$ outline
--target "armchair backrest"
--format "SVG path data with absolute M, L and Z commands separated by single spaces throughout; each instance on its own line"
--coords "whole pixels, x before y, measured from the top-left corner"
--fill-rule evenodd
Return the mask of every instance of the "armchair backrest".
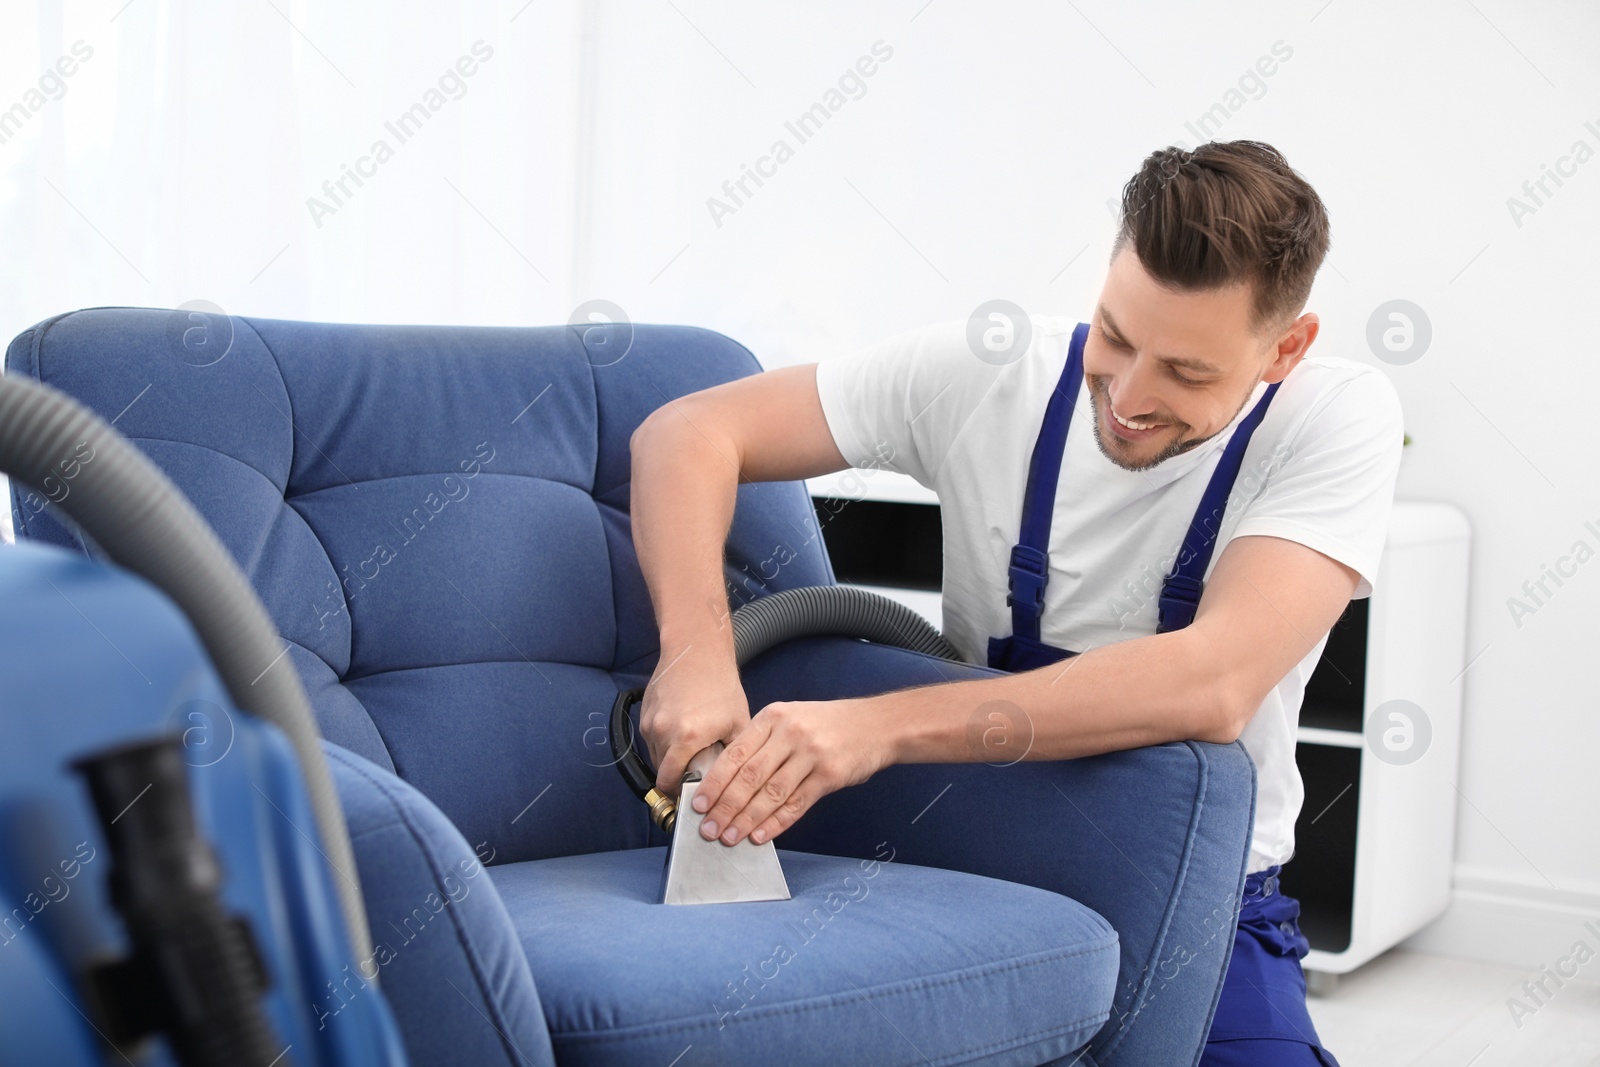
M 109 419 L 162 468 L 210 522 L 253 584 L 286 641 L 284 660 L 300 672 L 325 737 L 397 772 L 438 804 L 489 863 L 665 843 L 611 764 L 605 717 L 618 690 L 645 683 L 659 655 L 653 612 L 633 549 L 629 519 L 630 434 L 651 410 L 679 396 L 762 369 L 748 350 L 716 332 L 680 326 L 421 327 L 324 324 L 150 309 L 91 309 L 47 320 L 15 338 L 5 368 L 61 389 Z M 734 604 L 768 591 L 834 581 L 814 513 L 802 482 L 741 484 L 725 564 Z M 14 485 L 12 503 L 17 538 L 51 542 L 104 558 L 46 499 Z

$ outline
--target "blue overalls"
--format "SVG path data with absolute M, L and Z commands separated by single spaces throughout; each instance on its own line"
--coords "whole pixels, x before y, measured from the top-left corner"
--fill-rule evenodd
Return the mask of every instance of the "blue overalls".
M 1278 866 L 1247 876 L 1234 948 L 1200 1067 L 1260 1064 L 1339 1067 L 1333 1057 L 1322 1048 L 1305 1007 L 1305 981 L 1299 961 L 1310 949 L 1298 926 L 1299 902 L 1277 891 Z M 1048 546 L 1057 486 L 1068 432 L 1083 377 L 1083 349 L 1090 325 L 1081 322 L 1074 330 L 1065 367 L 1049 400 L 1028 471 L 1019 537 L 1010 554 L 1007 603 L 1012 615 L 1012 635 L 988 640 L 988 666 L 1013 672 L 1039 668 L 1079 653 L 1042 643 L 1041 620 L 1048 569 Z M 1273 383 L 1231 435 L 1189 526 L 1172 571 L 1165 577 L 1159 601 L 1158 634 L 1181 629 L 1193 622 L 1222 519 L 1247 446 L 1281 383 Z

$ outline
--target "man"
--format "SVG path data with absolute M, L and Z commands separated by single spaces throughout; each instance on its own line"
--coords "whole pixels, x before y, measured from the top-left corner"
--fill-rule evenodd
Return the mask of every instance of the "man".
M 1033 731 L 1027 759 L 1063 759 L 1185 739 L 1244 744 L 1257 768 L 1258 798 L 1240 926 L 1202 1064 L 1332 1064 L 1306 1012 L 1298 902 L 1276 891 L 1304 794 L 1293 756 L 1300 701 L 1332 626 L 1351 599 L 1372 594 L 1402 451 L 1401 409 L 1391 383 L 1377 369 L 1340 357 L 1308 357 L 1320 320 L 1302 309 L 1328 246 L 1328 220 L 1318 195 L 1269 145 L 1242 140 L 1154 152 L 1124 189 L 1122 220 L 1103 290 L 1089 324 L 1042 317 L 1011 324 L 1030 338 L 1013 353 L 970 343 L 967 322 L 932 324 L 845 358 L 774 370 L 698 392 L 655 411 L 633 436 L 632 528 L 661 633 L 661 657 L 644 699 L 641 725 L 659 769 L 658 789 L 674 794 L 689 757 L 719 739 L 729 742 L 696 795 L 708 838 L 772 840 L 823 796 L 898 762 L 958 762 L 991 758 L 967 745 L 972 709 L 996 699 L 1021 708 Z M 966 659 L 1011 673 L 848 700 L 772 703 L 751 718 L 734 661 L 731 628 L 706 605 L 724 603 L 722 555 L 739 481 L 800 479 L 855 466 L 899 470 L 938 492 L 944 524 L 944 632 Z

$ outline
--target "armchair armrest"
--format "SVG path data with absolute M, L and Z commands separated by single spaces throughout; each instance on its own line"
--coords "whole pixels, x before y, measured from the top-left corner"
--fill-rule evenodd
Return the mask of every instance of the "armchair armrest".
M 330 986 L 314 1009 L 320 1026 L 338 1026 L 338 1013 L 377 974 L 400 1028 L 412 1063 L 505 1064 L 509 1067 L 552 1067 L 554 1054 L 532 975 L 506 908 L 482 861 L 451 822 L 420 792 L 390 772 L 340 746 L 323 741 L 332 778 L 347 820 L 373 934 L 374 954 L 335 989 Z
M 1119 932 L 1122 959 L 1111 1017 L 1089 1046 L 1093 1062 L 1102 1066 L 1198 1062 L 1232 951 L 1257 795 L 1254 766 L 1241 745 L 1182 742 L 1061 761 L 1024 761 L 1000 767 L 983 763 L 894 765 L 861 784 L 826 796 L 777 841 L 783 848 L 864 858 L 881 855 L 885 841 L 899 861 L 978 874 L 1049 889 L 1092 907 Z M 771 701 L 839 699 L 934 683 L 997 675 L 996 671 L 848 638 L 814 637 L 790 641 L 755 658 L 741 672 L 753 713 Z

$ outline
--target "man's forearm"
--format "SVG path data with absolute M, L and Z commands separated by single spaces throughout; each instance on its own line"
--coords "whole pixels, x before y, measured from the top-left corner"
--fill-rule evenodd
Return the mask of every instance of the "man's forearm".
M 656 616 L 664 664 L 693 649 L 695 656 L 736 669 L 732 628 L 727 623 L 728 603 L 722 560 L 735 506 L 739 466 L 732 449 L 697 431 L 680 408 L 669 406 L 653 421 L 645 422 L 632 440 L 631 511 L 634 544 Z
M 1203 632 L 1192 629 L 1137 638 L 1106 645 L 1045 667 L 994 678 L 973 679 L 898 691 L 862 699 L 864 713 L 878 722 L 889 738 L 896 763 L 963 762 L 1002 762 L 1066 759 L 1185 739 L 1227 742 L 1237 735 L 1238 718 Z

